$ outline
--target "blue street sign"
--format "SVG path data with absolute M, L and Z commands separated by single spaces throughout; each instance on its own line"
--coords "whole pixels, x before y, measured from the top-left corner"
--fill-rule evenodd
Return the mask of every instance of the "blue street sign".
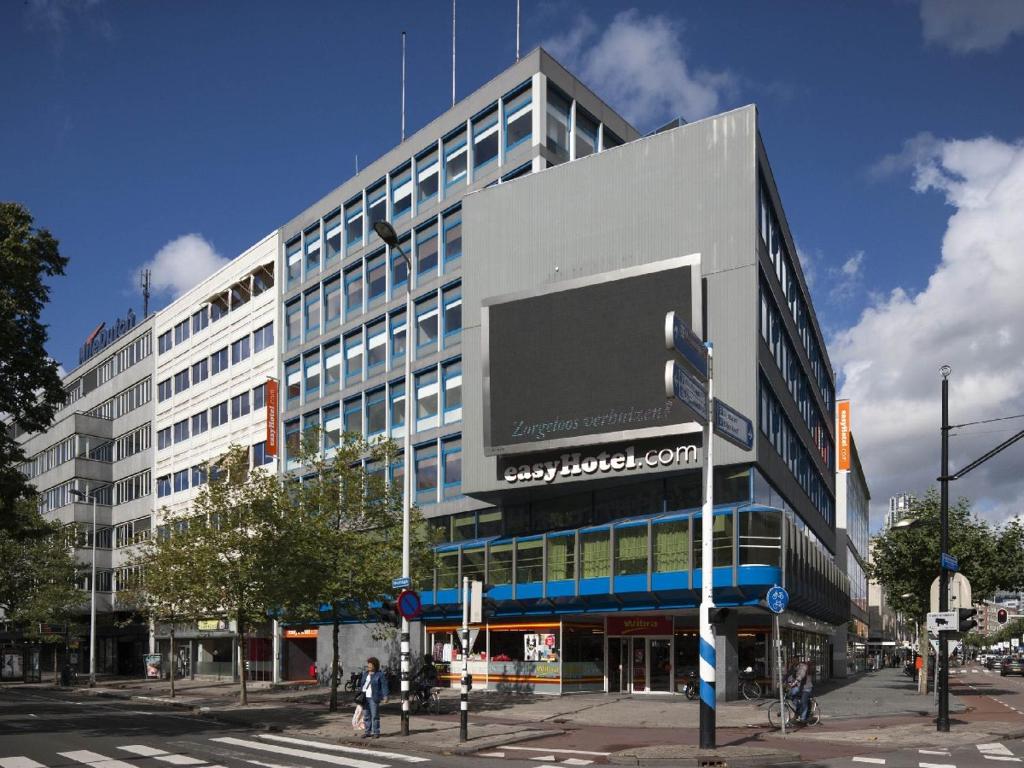
M 753 446 L 754 432 L 752 421 L 717 398 L 714 398 L 714 423 L 713 427 L 716 434 L 744 450 L 751 451 Z
M 417 592 L 409 590 L 405 590 L 399 594 L 396 602 L 398 613 L 404 618 L 408 620 L 417 618 L 422 612 L 422 606 L 420 598 Z
M 786 589 L 775 584 L 768 592 L 766 596 L 766 602 L 770 610 L 777 614 L 781 614 L 787 608 L 789 600 L 789 595 Z
M 940 567 L 946 570 L 953 571 L 958 571 L 958 560 L 953 556 L 947 553 L 942 553 L 940 559 Z
M 675 397 L 689 409 L 693 419 L 703 425 L 707 425 L 708 401 L 706 388 L 697 378 L 676 361 L 667 361 L 665 367 L 665 387 L 666 397 L 670 398 Z
M 666 348 L 675 350 L 686 359 L 702 379 L 706 379 L 708 374 L 707 355 L 707 350 L 703 342 L 678 315 L 673 310 L 666 314 L 665 331 L 665 340 Z
M 392 588 L 397 590 L 404 589 L 408 589 L 411 585 L 411 579 L 408 577 L 397 577 L 392 580 Z

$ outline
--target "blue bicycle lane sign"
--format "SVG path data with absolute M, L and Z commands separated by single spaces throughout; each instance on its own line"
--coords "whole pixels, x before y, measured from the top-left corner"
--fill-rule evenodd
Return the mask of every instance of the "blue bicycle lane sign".
M 780 586 L 774 585 L 768 592 L 766 596 L 766 602 L 769 609 L 776 614 L 780 614 L 788 607 L 789 597 L 787 590 Z

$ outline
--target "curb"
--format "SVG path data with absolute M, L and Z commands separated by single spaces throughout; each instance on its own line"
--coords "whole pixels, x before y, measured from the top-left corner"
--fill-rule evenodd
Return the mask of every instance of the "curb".
M 609 756 L 608 760 L 611 764 L 634 766 L 670 766 L 682 768 L 765 768 L 769 766 L 782 766 L 802 763 L 799 753 L 781 750 L 761 750 L 752 754 L 734 751 L 727 748 L 707 751 L 688 749 L 684 746 L 680 750 L 691 753 L 664 756 L 615 753 Z

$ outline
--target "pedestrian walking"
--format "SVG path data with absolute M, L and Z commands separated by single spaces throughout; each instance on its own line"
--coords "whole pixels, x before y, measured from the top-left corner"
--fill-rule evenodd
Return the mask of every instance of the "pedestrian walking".
M 364 729 L 363 738 L 380 738 L 380 706 L 386 703 L 390 692 L 387 677 L 381 671 L 379 658 L 369 657 L 367 661 L 366 668 L 361 674 L 356 702 L 364 707 Z

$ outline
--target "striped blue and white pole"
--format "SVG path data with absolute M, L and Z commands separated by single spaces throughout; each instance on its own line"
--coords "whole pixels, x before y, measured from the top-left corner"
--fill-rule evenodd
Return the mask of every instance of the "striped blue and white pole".
M 713 409 L 713 344 L 706 342 L 708 371 L 707 384 L 708 407 L 707 422 L 704 434 L 704 457 L 705 495 L 702 513 L 701 571 L 702 585 L 699 613 L 700 720 L 699 745 L 701 749 L 714 749 L 716 745 L 716 684 L 715 680 L 716 660 L 715 640 L 710 612 L 714 606 L 713 597 L 713 455 L 712 447 Z

